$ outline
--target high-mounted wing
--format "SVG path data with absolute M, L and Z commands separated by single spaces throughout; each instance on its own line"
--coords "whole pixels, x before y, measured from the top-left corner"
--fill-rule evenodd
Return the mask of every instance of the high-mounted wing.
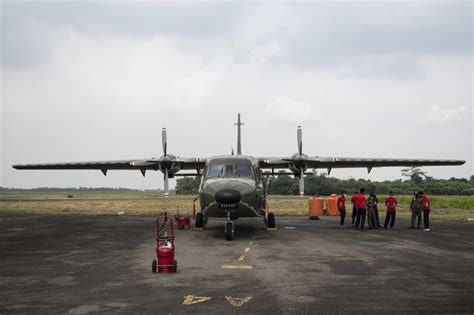
M 140 170 L 144 177 L 147 170 L 160 170 L 164 175 L 164 186 L 165 194 L 167 194 L 169 189 L 168 178 L 181 175 L 177 173 L 181 170 L 195 170 L 198 176 L 205 165 L 206 159 L 196 158 L 180 158 L 167 152 L 167 138 L 166 129 L 163 128 L 162 133 L 163 155 L 157 159 L 135 159 L 108 161 L 82 162 L 60 163 L 32 164 L 23 164 L 13 165 L 13 168 L 21 170 L 101 170 L 105 176 L 108 170 Z M 181 174 L 185 176 L 189 174 Z
M 275 169 L 290 169 L 296 176 L 300 178 L 300 195 L 304 195 L 304 177 L 306 168 L 321 169 L 327 169 L 329 175 L 333 168 L 367 168 L 369 174 L 373 167 L 401 167 L 424 166 L 438 166 L 461 165 L 465 163 L 465 160 L 414 159 L 398 159 L 376 158 L 325 157 L 310 157 L 303 153 L 302 144 L 302 131 L 300 126 L 298 126 L 297 133 L 297 146 L 298 152 L 289 157 L 266 157 L 258 158 L 261 169 L 272 169 L 272 175 Z

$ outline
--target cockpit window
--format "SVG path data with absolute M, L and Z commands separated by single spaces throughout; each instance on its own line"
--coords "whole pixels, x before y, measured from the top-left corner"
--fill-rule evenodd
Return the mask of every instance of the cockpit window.
M 208 178 L 223 177 L 229 178 L 236 177 L 248 177 L 253 178 L 252 166 L 249 164 L 212 164 L 208 166 L 207 176 Z
M 207 177 L 211 178 L 218 177 L 222 177 L 223 173 L 223 165 L 210 165 L 208 169 L 207 176 Z

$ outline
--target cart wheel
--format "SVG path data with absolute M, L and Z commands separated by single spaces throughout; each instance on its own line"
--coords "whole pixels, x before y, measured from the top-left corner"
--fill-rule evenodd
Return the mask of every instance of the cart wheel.
M 152 262 L 152 272 L 155 273 L 156 273 L 157 267 L 157 262 L 158 261 L 154 260 Z
M 176 258 L 173 262 L 173 272 L 177 272 L 177 261 Z
M 198 213 L 196 216 L 195 225 L 196 228 L 203 228 L 204 224 L 203 225 L 204 221 L 203 215 L 202 213 Z
M 267 224 L 268 228 L 274 228 L 276 227 L 275 218 L 274 214 L 272 213 L 268 213 L 268 217 Z
M 233 226 L 232 222 L 227 222 L 226 225 L 225 230 L 226 236 L 226 240 L 231 241 L 233 240 Z

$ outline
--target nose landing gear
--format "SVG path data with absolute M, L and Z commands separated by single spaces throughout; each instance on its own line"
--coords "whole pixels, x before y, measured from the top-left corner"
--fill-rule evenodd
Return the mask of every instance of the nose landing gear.
M 231 241 L 233 240 L 234 228 L 234 224 L 231 219 L 231 213 L 229 210 L 227 213 L 227 219 L 225 225 L 225 230 L 226 240 Z

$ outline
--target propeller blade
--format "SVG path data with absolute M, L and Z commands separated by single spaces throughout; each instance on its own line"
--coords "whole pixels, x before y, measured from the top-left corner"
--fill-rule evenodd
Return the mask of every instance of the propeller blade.
M 165 157 L 167 154 L 167 135 L 166 128 L 163 128 L 162 131 L 162 139 L 163 151 Z
M 169 188 L 168 170 L 168 169 L 165 168 L 164 173 L 164 190 L 165 196 L 168 196 Z
M 300 196 L 303 197 L 304 195 L 304 170 L 302 167 L 300 170 L 299 188 L 300 192 Z
M 299 152 L 299 155 L 302 155 L 302 130 L 301 126 L 298 126 L 297 133 L 297 144 Z

